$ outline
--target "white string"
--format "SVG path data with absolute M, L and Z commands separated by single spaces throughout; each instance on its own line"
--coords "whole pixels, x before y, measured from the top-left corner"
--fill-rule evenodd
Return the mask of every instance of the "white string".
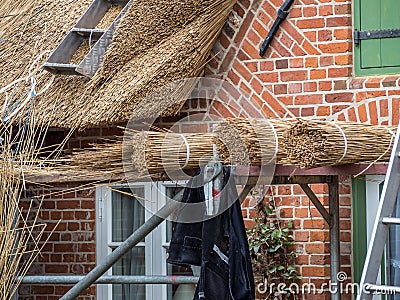
M 267 119 L 264 120 L 269 124 L 272 129 L 275 139 L 275 152 L 273 156 L 269 162 L 266 164 L 269 164 L 275 161 L 276 158 L 279 150 L 279 146 L 278 144 L 279 140 L 278 139 L 278 135 L 276 130 L 271 122 Z
M 379 156 L 376 160 L 372 162 L 363 170 L 354 176 L 355 178 L 361 175 L 365 172 L 373 165 L 381 159 L 390 149 L 394 140 L 396 135 L 390 128 L 386 127 L 387 131 L 391 134 L 391 139 L 388 147 L 384 153 Z
M 181 168 L 186 168 L 188 166 L 190 158 L 190 146 L 188 142 L 186 137 L 182 134 L 179 134 L 183 140 L 186 146 L 186 160 L 184 166 Z
M 31 79 L 31 87 L 26 98 L 24 102 L 15 109 L 10 115 L 3 119 L 5 120 L 2 121 L 7 121 L 9 120 L 15 115 L 28 103 L 30 99 L 36 96 L 35 88 L 36 82 L 34 78 L 32 76 Z
M 344 159 L 347 154 L 348 148 L 348 142 L 345 134 L 341 127 L 337 124 L 333 122 L 328 122 L 330 123 L 336 127 L 342 135 L 345 144 L 344 147 L 344 151 L 342 157 L 337 161 L 337 165 L 338 164 Z

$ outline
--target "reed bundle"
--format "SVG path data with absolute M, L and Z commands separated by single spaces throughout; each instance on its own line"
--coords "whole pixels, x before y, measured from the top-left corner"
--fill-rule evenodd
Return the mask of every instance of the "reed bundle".
M 288 121 L 278 120 L 250 119 L 238 118 L 228 118 L 219 123 L 216 129 L 216 137 L 215 142 L 218 148 L 218 152 L 222 161 L 226 164 L 251 165 L 261 165 L 271 163 L 280 162 L 285 155 L 283 144 L 283 134 L 290 124 Z
M 136 170 L 140 173 L 159 173 L 170 170 L 170 171 L 182 169 L 192 169 L 204 165 L 212 159 L 213 151 L 213 135 L 209 134 L 179 134 L 172 132 L 149 132 L 140 132 L 132 136 L 131 142 L 125 143 L 124 148 L 126 152 L 123 159 L 130 159 L 129 163 L 133 166 L 132 170 Z
M 331 122 L 299 119 L 286 130 L 283 140 L 283 144 L 286 155 L 284 163 L 307 169 L 322 166 L 328 166 L 352 163 L 387 161 L 391 153 L 391 147 L 394 141 L 395 127 L 376 126 L 350 122 Z

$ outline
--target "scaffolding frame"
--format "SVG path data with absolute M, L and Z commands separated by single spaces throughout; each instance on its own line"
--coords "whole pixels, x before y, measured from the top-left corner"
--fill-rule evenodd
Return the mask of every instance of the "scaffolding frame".
M 302 170 L 287 166 L 277 166 L 271 183 L 271 175 L 264 178 L 259 167 L 239 167 L 234 169 L 235 183 L 244 187 L 238 199 L 242 202 L 257 183 L 275 185 L 289 185 L 298 184 L 320 213 L 329 226 L 330 246 L 330 278 L 332 286 L 338 286 L 340 282 L 336 275 L 340 272 L 340 233 L 339 210 L 339 175 L 356 175 L 363 171 L 364 175 L 386 174 L 387 164 L 364 165 L 360 164 L 356 165 L 351 164 L 341 166 L 323 167 L 307 170 Z M 22 284 L 76 283 L 60 300 L 72 300 L 79 296 L 82 292 L 93 284 L 105 283 L 120 284 L 163 284 L 192 283 L 198 280 L 193 276 L 103 276 L 115 262 L 143 239 L 169 216 L 180 203 L 171 201 L 148 220 L 91 271 L 86 276 L 27 276 L 22 279 Z M 311 188 L 310 184 L 328 184 L 329 212 L 322 204 Z M 59 182 L 63 175 L 58 175 L 49 177 L 43 176 L 37 177 L 35 182 Z M 331 295 L 332 300 L 341 300 L 341 294 L 338 290 Z M 184 195 L 182 191 L 175 196 L 173 200 L 178 200 Z M 99 180 L 108 180 L 104 178 Z

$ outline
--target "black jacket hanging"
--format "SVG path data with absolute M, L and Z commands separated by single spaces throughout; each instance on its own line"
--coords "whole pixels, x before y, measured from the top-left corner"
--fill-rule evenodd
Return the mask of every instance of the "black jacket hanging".
M 221 202 L 225 203 L 235 201 L 227 210 L 213 218 L 202 222 L 190 223 L 177 223 L 173 233 L 169 250 L 168 263 L 188 266 L 192 265 L 201 266 L 201 272 L 195 295 L 193 300 L 255 300 L 255 289 L 252 269 L 247 238 L 235 184 L 233 180 L 229 180 L 230 168 L 223 168 L 223 188 L 221 194 Z M 182 202 L 187 203 L 203 203 L 201 212 L 204 216 L 206 211 L 204 190 L 203 185 L 198 184 L 199 175 L 195 186 L 192 179 L 185 189 Z M 178 214 L 184 214 L 190 212 L 183 207 Z

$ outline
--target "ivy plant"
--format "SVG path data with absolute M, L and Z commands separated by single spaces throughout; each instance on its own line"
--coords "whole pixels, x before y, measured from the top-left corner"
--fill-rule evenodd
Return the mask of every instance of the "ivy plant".
M 275 206 L 271 203 L 268 204 L 260 203 L 258 210 L 258 216 L 253 219 L 256 223 L 255 226 L 247 231 L 249 242 L 250 251 L 256 283 L 259 292 L 264 299 L 284 299 L 295 298 L 295 293 L 293 293 L 293 285 L 300 277 L 294 265 L 297 254 L 293 249 L 294 240 L 292 235 L 293 227 L 292 221 L 282 225 L 276 218 L 276 211 Z

